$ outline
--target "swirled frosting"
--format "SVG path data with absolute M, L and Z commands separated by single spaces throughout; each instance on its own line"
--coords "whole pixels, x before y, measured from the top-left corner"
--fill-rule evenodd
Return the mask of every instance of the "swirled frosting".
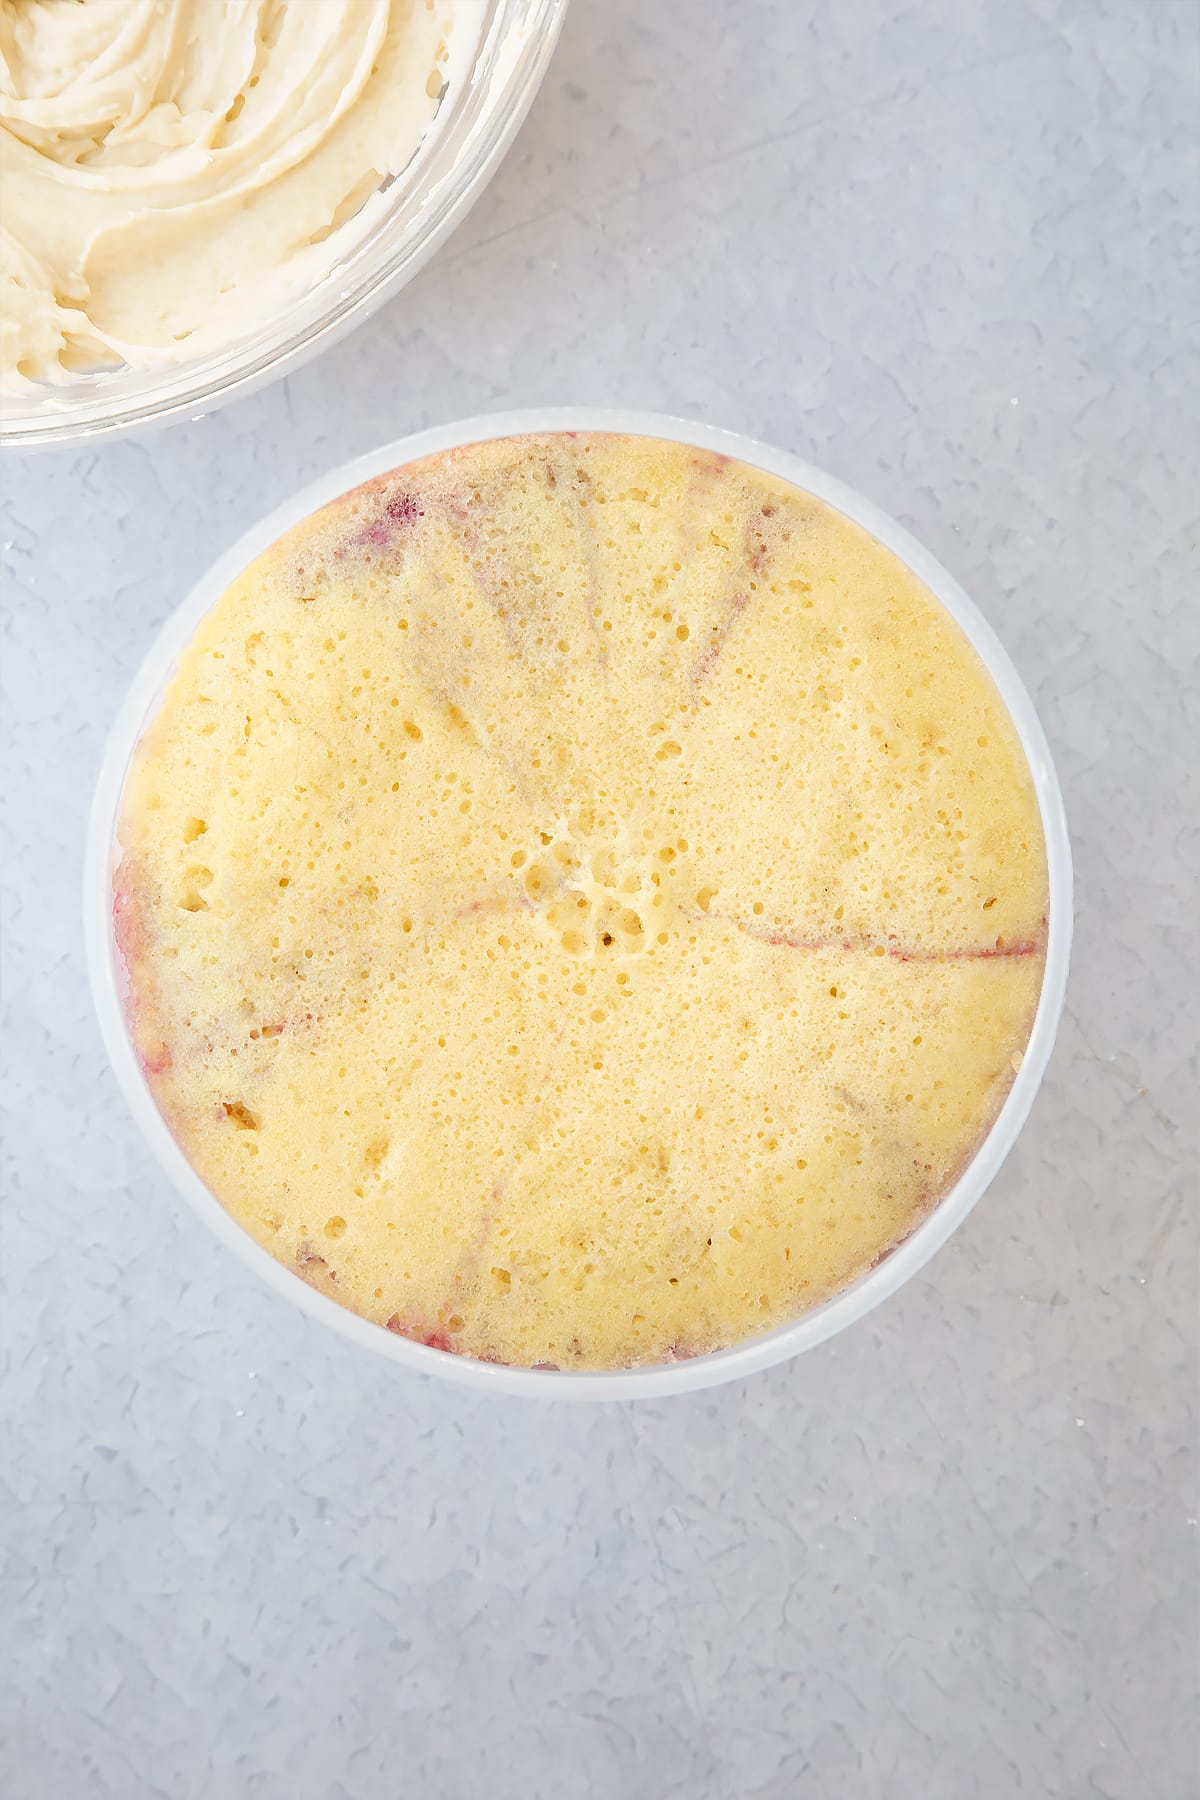
M 445 87 L 450 44 L 470 35 L 472 11 L 441 0 L 26 0 L 0 0 L 0 273 L 0 384 L 9 391 L 37 383 L 68 383 L 81 372 L 121 364 L 143 369 L 176 363 L 219 348 L 261 325 L 280 306 L 320 281 L 374 223 L 385 203 L 382 190 L 411 162 Z

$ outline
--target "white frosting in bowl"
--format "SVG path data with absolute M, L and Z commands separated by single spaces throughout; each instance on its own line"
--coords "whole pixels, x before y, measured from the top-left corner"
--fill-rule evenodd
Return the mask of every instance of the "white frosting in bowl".
M 387 185 L 409 164 L 436 112 L 451 54 L 472 31 L 474 9 L 441 0 L 55 0 L 0 0 L 0 277 L 0 387 L 12 392 L 42 383 L 69 384 L 79 372 L 117 365 L 148 369 L 184 362 L 245 336 L 295 296 L 317 285 L 377 221 Z

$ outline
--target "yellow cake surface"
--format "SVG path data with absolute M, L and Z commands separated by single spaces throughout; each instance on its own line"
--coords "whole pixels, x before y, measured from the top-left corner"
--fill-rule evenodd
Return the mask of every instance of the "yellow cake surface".
M 358 1314 L 437 1348 L 515 1364 L 600 1369 L 692 1356 L 776 1326 L 843 1287 L 907 1236 L 967 1163 L 1003 1101 L 1026 1042 L 1042 979 L 1047 903 L 1044 845 L 1031 778 L 1005 707 L 964 635 L 919 581 L 861 528 L 783 482 L 711 454 L 639 437 L 555 434 L 478 445 L 399 469 L 345 496 L 284 536 L 234 583 L 202 624 L 139 747 L 124 795 L 114 911 L 131 1031 L 159 1106 L 191 1162 L 228 1211 L 282 1262 Z

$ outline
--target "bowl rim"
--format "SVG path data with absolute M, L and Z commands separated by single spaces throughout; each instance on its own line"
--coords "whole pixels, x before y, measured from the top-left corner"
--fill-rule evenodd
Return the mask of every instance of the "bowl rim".
M 422 430 L 340 463 L 285 499 L 220 555 L 161 626 L 119 710 L 105 748 L 90 817 L 83 873 L 83 922 L 89 981 L 105 1047 L 130 1111 L 166 1176 L 217 1236 L 273 1289 L 354 1342 L 416 1372 L 434 1375 L 480 1392 L 574 1401 L 660 1397 L 714 1386 L 765 1369 L 816 1346 L 862 1318 L 916 1275 L 967 1217 L 1002 1165 L 1020 1132 L 1045 1073 L 1063 1007 L 1072 937 L 1072 863 L 1066 816 L 1051 752 L 1030 696 L 996 634 L 960 585 L 909 532 L 848 485 L 791 453 L 721 428 L 640 409 L 553 406 L 485 414 Z M 250 562 L 300 520 L 367 480 L 447 450 L 525 434 L 568 432 L 630 434 L 676 442 L 729 457 L 787 481 L 855 521 L 900 558 L 946 608 L 981 657 L 1014 723 L 1034 784 L 1047 849 L 1049 906 L 1045 967 L 1035 1018 L 1020 1068 L 990 1129 L 962 1174 L 922 1222 L 886 1258 L 833 1298 L 763 1335 L 683 1362 L 584 1373 L 515 1368 L 418 1345 L 338 1305 L 274 1258 L 228 1214 L 194 1170 L 158 1110 L 126 1029 L 112 921 L 113 844 L 130 759 L 176 665 L 203 617 Z
M 481 57 L 495 56 L 500 78 L 465 140 L 462 157 L 436 178 L 401 236 L 382 253 L 370 240 L 349 251 L 347 265 L 334 265 L 315 287 L 295 295 L 282 309 L 274 326 L 268 319 L 246 336 L 197 360 L 197 377 L 189 382 L 187 363 L 163 372 L 163 384 L 143 398 L 92 397 L 71 411 L 68 386 L 52 390 L 49 397 L 60 403 L 41 414 L 20 410 L 21 393 L 0 394 L 0 453 L 52 449 L 154 431 L 185 416 L 195 421 L 284 377 L 341 340 L 405 287 L 425 266 L 468 213 L 496 173 L 541 87 L 571 0 L 491 0 L 497 8 L 507 7 L 512 17 L 491 16 L 476 46 L 474 63 L 465 84 L 469 96 Z M 443 132 L 435 130 L 428 141 L 429 161 L 436 164 Z M 417 182 L 428 177 L 424 139 L 413 155 L 421 158 Z

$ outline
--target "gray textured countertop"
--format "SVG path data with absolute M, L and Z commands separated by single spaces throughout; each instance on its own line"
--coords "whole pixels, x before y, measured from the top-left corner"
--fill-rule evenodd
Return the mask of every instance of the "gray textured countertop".
M 0 1698 L 0 1789 L 33 1800 L 83 1797 L 580 1800 L 1090 1797 L 1181 1800 L 1191 1789 L 1196 1595 L 1194 1224 L 1195 854 L 1188 864 L 1178 772 L 1196 727 L 1197 364 L 1187 342 L 1197 250 L 1195 101 L 1200 14 L 1194 0 L 675 0 L 577 1 L 546 86 L 496 183 L 434 264 L 365 328 L 281 387 L 148 439 L 3 464 L 7 1129 L 3 1229 L 2 1607 L 11 1629 Z M 79 871 L 85 816 L 106 727 L 156 626 L 218 549 L 303 479 L 392 435 L 477 409 L 570 400 L 651 405 L 744 429 L 822 463 L 900 517 L 962 580 L 998 628 L 1036 698 L 1059 763 L 1076 844 L 1079 923 L 1067 1013 L 1050 1074 L 1019 1148 L 977 1212 L 921 1277 L 853 1332 L 794 1364 L 707 1396 L 590 1410 L 485 1401 L 372 1361 L 259 1287 L 165 1188 L 118 1100 L 89 1008 L 79 931 Z

